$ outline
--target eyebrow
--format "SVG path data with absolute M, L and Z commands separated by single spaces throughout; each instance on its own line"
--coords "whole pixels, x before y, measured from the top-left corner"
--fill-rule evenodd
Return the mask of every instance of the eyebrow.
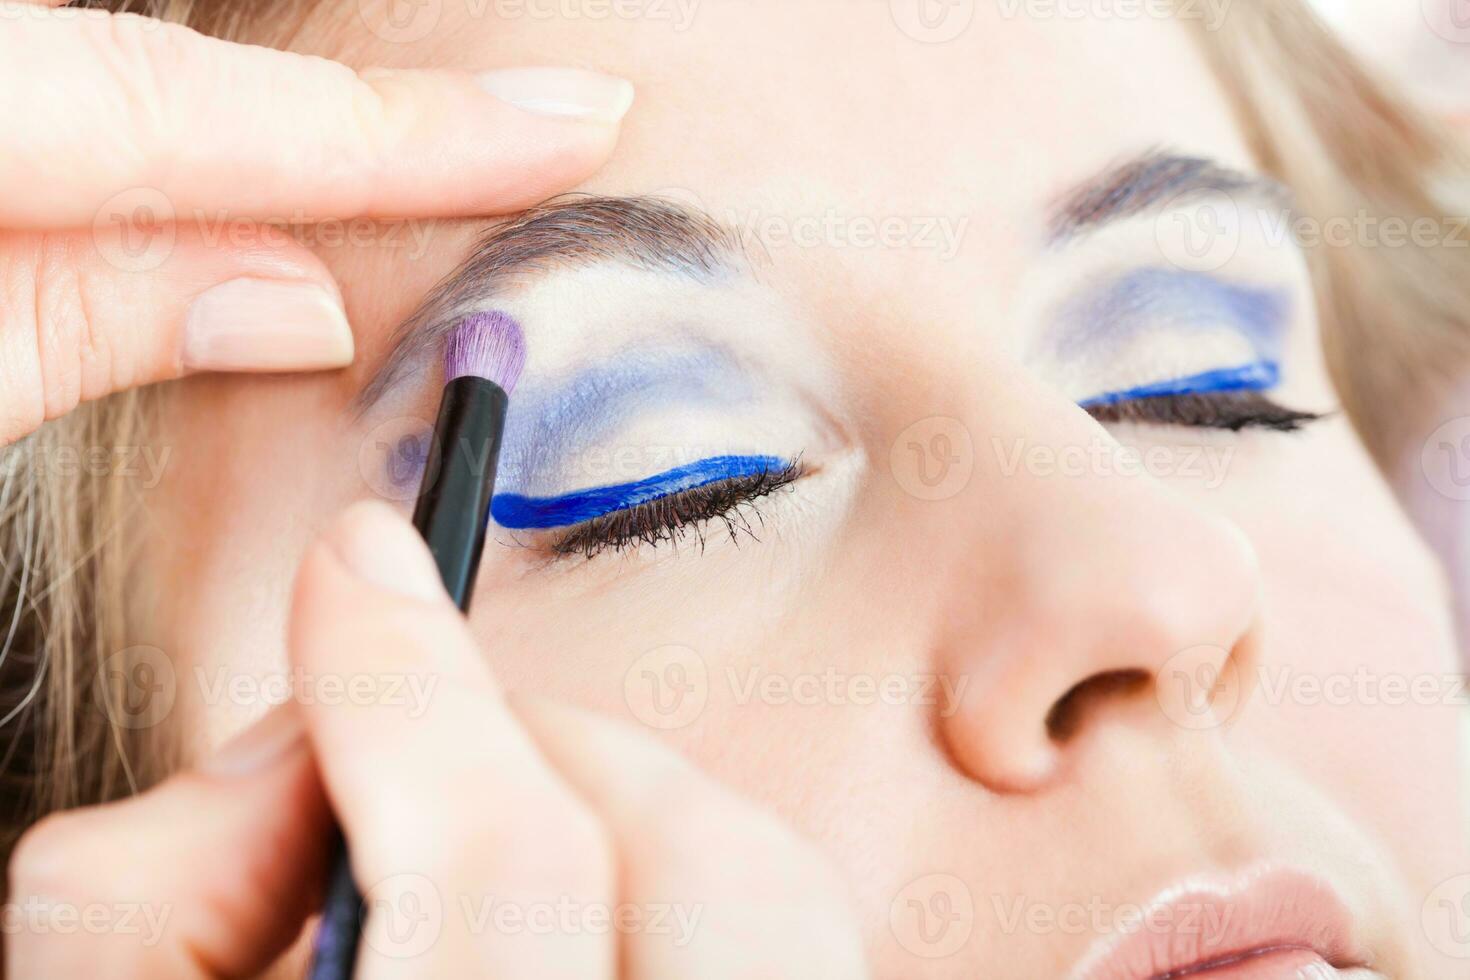
M 1177 205 L 1210 194 L 1222 194 L 1237 202 L 1250 198 L 1288 211 L 1295 205 L 1294 195 L 1285 185 L 1269 177 L 1231 168 L 1206 158 L 1173 154 L 1153 149 L 1114 165 L 1062 197 L 1053 208 L 1049 221 L 1049 239 L 1052 245 L 1062 244 L 1112 222 Z
M 486 231 L 472 249 L 469 258 L 432 290 L 412 315 L 397 329 L 387 359 L 357 397 L 357 411 L 363 412 L 402 380 L 429 353 L 442 349 L 446 334 L 456 326 L 459 315 L 481 305 L 515 281 L 559 267 L 576 267 L 617 260 L 646 270 L 671 273 L 697 281 L 711 281 L 735 269 L 745 254 L 739 234 L 704 212 L 655 197 L 598 197 L 578 195 L 563 197 L 524 212 Z
M 385 361 L 356 397 L 356 412 L 363 413 L 397 385 L 432 352 L 438 351 L 462 314 L 480 306 L 518 280 L 559 267 L 578 267 L 606 261 L 621 261 L 643 269 L 675 274 L 697 281 L 711 281 L 736 269 L 748 255 L 741 234 L 700 209 L 651 196 L 613 197 L 567 195 L 531 209 L 488 229 L 472 249 L 469 258 L 432 290 L 415 312 L 398 328 Z M 1181 202 L 1184 198 L 1212 193 L 1255 197 L 1289 209 L 1293 199 L 1287 187 L 1267 177 L 1236 170 L 1205 158 L 1179 155 L 1152 149 L 1110 167 L 1073 188 L 1050 209 L 1047 224 L 1049 243 L 1059 245 L 1115 221 Z

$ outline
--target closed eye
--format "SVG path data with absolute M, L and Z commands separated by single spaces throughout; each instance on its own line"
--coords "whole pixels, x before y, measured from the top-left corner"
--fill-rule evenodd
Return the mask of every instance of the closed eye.
M 616 550 L 677 540 L 693 532 L 703 545 L 705 524 L 720 519 L 732 537 L 755 533 L 740 507 L 790 486 L 808 472 L 799 460 L 789 461 L 769 456 L 726 456 L 707 459 L 637 482 L 590 489 L 554 498 L 534 498 L 507 494 L 494 497 L 492 515 L 504 528 L 566 528 L 550 539 L 549 550 L 559 556 L 579 555 L 589 558 L 609 549 Z
M 1156 396 L 1086 407 L 1090 414 L 1098 421 L 1112 423 L 1133 423 L 1230 430 L 1236 432 L 1253 428 L 1282 432 L 1294 432 L 1323 417 L 1319 414 L 1294 410 L 1278 404 L 1260 392 L 1238 391 L 1217 393 Z
M 1262 360 L 1231 368 L 1218 369 L 1094 397 L 1080 403 L 1093 417 L 1103 422 L 1124 422 L 1239 431 L 1254 428 L 1283 432 L 1296 431 L 1321 418 L 1320 414 L 1298 411 L 1278 404 L 1265 393 L 1280 383 L 1280 367 L 1273 361 Z

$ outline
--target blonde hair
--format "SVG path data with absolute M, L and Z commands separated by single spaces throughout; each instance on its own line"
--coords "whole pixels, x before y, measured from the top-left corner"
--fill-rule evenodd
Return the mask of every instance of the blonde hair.
M 131 480 L 118 470 L 51 465 L 78 448 L 138 445 L 147 438 L 150 395 L 127 393 L 79 409 L 0 452 L 0 715 L 5 736 L 0 775 L 0 846 L 8 847 L 25 827 L 48 811 L 110 799 L 136 790 L 166 773 L 174 761 L 161 744 L 148 745 L 113 712 L 141 620 L 129 591 L 139 542 L 140 500 Z M 1365 72 L 1298 0 L 1236 0 L 1218 30 L 1199 30 L 1199 42 L 1229 91 L 1262 168 L 1296 190 L 1301 213 L 1320 219 L 1356 214 L 1440 221 L 1470 186 L 1470 167 L 1454 139 Z M 1309 250 L 1330 367 L 1349 414 L 1382 466 L 1392 469 L 1415 421 L 1401 407 L 1458 380 L 1470 351 L 1470 248 L 1381 247 L 1357 243 Z M 270 0 L 182 0 L 151 11 L 225 37 L 284 5 Z M 270 34 L 279 39 L 284 21 L 277 19 Z
M 0 731 L 5 733 L 0 780 L 0 803 L 3 807 L 0 844 L 8 849 L 25 826 L 48 811 L 112 798 L 137 788 L 151 774 L 130 772 L 125 730 L 112 723 L 126 670 L 126 638 L 130 634 L 126 583 L 133 556 L 127 535 L 137 504 L 132 484 L 113 467 L 83 466 L 80 456 L 86 447 L 136 445 L 145 437 L 140 394 L 131 391 L 85 406 L 0 452 Z
M 1225 83 L 1261 168 L 1285 182 L 1295 193 L 1299 213 L 1321 223 L 1335 219 L 1364 219 L 1361 226 L 1381 228 L 1395 218 L 1403 225 L 1428 222 L 1441 242 L 1436 248 L 1363 240 L 1308 248 L 1328 364 L 1345 410 L 1384 471 L 1398 473 L 1404 451 L 1417 451 L 1412 438 L 1427 412 L 1463 378 L 1470 354 L 1470 230 L 1464 223 L 1470 208 L 1470 164 L 1464 143 L 1364 69 L 1299 0 L 1237 2 L 1218 30 L 1200 37 L 1207 57 Z

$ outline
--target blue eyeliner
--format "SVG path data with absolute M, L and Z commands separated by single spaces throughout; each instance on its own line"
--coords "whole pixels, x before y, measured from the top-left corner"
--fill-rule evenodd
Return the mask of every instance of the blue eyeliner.
M 1236 367 L 1212 370 L 1180 378 L 1161 381 L 1092 397 L 1079 403 L 1082 408 L 1102 407 L 1147 398 L 1205 394 L 1232 391 L 1264 391 L 1276 387 L 1280 381 L 1280 368 L 1276 362 L 1263 360 Z
M 773 456 L 728 455 L 709 458 L 675 468 L 638 481 L 580 490 L 553 497 L 533 497 L 510 493 L 497 494 L 492 499 L 490 513 L 498 525 L 510 529 L 540 529 L 570 526 L 637 505 L 716 482 L 783 470 L 790 465 L 789 461 Z

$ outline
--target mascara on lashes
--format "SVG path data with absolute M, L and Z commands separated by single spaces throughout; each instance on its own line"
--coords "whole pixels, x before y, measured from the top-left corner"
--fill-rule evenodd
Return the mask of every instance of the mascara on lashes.
M 660 474 L 637 481 L 580 490 L 552 497 L 533 497 L 517 494 L 497 494 L 491 501 L 491 516 L 501 526 L 510 529 L 543 529 L 570 526 L 682 492 L 722 481 L 782 470 L 790 466 L 790 461 L 774 456 L 728 455 L 709 458 L 674 468 Z

